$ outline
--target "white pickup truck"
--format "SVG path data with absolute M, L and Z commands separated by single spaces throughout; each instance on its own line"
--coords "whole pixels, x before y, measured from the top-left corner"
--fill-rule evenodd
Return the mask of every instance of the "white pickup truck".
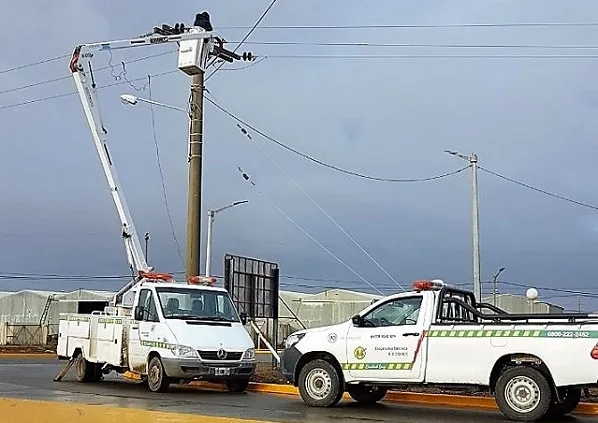
M 327 407 L 336 405 L 347 391 L 356 402 L 371 403 L 382 400 L 388 390 L 411 384 L 440 385 L 475 385 L 490 388 L 500 410 L 508 419 L 520 421 L 537 421 L 547 416 L 560 416 L 572 412 L 579 403 L 583 388 L 598 386 L 598 316 L 587 314 L 510 314 L 488 304 L 476 303 L 473 293 L 447 286 L 440 280 L 414 282 L 413 291 L 386 297 L 369 306 L 349 321 L 337 325 L 295 332 L 286 339 L 280 365 L 284 377 L 298 387 L 303 401 L 310 406 Z
M 58 358 L 74 360 L 77 380 L 81 382 L 99 381 L 103 375 L 115 371 L 119 373 L 131 372 L 140 375 L 147 383 L 150 390 L 156 392 L 166 390 L 171 383 L 183 383 L 195 380 L 225 382 L 231 392 L 244 392 L 256 367 L 254 343 L 245 328 L 246 316 L 239 317 L 226 289 L 204 284 L 178 283 L 152 279 L 152 273 L 145 273 L 143 281 L 128 292 L 123 301 L 125 308 L 107 308 L 105 312 L 86 314 L 60 314 L 57 352 Z M 133 307 L 126 307 L 129 302 Z

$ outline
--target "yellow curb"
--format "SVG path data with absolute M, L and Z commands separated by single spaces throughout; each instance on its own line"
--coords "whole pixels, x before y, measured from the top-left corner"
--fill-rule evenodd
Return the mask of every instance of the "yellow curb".
M 112 423 L 116 421 L 125 421 L 129 423 L 185 423 L 270 423 L 269 422 L 228 417 L 219 417 L 193 414 L 173 413 L 131 408 L 125 408 L 110 406 L 77 404 L 46 401 L 20 400 L 0 398 L 0 415 L 2 415 L 2 423 L 20 423 L 25 422 L 48 423 L 60 423 L 76 421 L 78 423 Z
M 53 353 L 0 353 L 0 359 L 37 359 L 35 358 L 44 359 L 48 359 L 52 358 L 57 359 L 57 355 Z
M 466 408 L 470 408 L 486 410 L 496 410 L 497 406 L 494 397 L 456 395 L 419 393 L 390 391 L 385 397 L 383 401 L 401 403 L 406 403 L 416 405 L 425 405 L 437 407 Z M 251 383 L 247 390 L 254 392 L 270 394 L 279 394 L 296 396 L 299 395 L 298 389 L 291 385 Z M 598 415 L 598 403 L 580 403 L 573 413 L 577 414 L 592 415 Z M 344 399 L 350 399 L 349 395 L 345 394 Z

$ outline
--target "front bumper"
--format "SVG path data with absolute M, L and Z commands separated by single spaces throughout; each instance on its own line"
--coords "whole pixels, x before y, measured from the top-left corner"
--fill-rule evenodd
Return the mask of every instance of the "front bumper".
M 289 348 L 287 348 L 282 351 L 280 357 L 280 370 L 284 378 L 291 383 L 295 384 L 295 375 L 297 366 L 302 354 L 294 345 Z
M 256 360 L 228 361 L 205 361 L 195 358 L 162 358 L 163 365 L 167 376 L 174 379 L 215 380 L 221 380 L 245 378 L 249 378 L 255 373 L 256 365 Z

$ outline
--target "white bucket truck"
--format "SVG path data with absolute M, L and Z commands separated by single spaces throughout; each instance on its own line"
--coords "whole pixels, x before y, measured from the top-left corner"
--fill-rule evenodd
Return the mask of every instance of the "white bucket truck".
M 176 42 L 179 46 L 178 68 L 191 75 L 204 70 L 209 56 L 227 53 L 213 33 L 199 26 L 189 28 L 177 27 L 156 30 L 157 34 L 135 39 L 81 45 L 76 47 L 70 63 L 70 67 L 105 175 L 122 224 L 122 234 L 129 263 L 135 277 L 115 295 L 109 307 L 90 314 L 61 314 L 60 319 L 57 352 L 59 358 L 68 359 L 69 363 L 54 380 L 60 381 L 74 363 L 78 381 L 85 382 L 101 380 L 103 374 L 133 372 L 148 383 L 150 391 L 164 391 L 170 384 L 198 380 L 225 382 L 230 391 L 240 392 L 246 389 L 256 366 L 254 344 L 245 328 L 246 316 L 239 316 L 227 291 L 215 286 L 216 278 L 191 276 L 186 282 L 176 282 L 171 274 L 155 273 L 148 265 L 116 174 L 106 141 L 106 129 L 99 110 L 97 91 L 91 60 L 95 52 Z

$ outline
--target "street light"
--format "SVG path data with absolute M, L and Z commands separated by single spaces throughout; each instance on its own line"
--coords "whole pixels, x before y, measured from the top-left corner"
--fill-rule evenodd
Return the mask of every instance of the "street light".
M 244 200 L 240 201 L 237 201 L 226 206 L 213 210 L 208 210 L 208 223 L 207 234 L 206 257 L 206 268 L 205 275 L 206 277 L 210 276 L 211 260 L 212 229 L 214 218 L 216 214 L 221 212 L 225 210 L 248 202 L 248 200 Z
M 479 227 L 479 211 L 478 198 L 477 175 L 477 167 L 478 158 L 476 154 L 472 154 L 467 156 L 454 151 L 445 150 L 446 153 L 462 159 L 470 163 L 472 170 L 472 241 L 473 257 L 474 295 L 478 301 L 481 301 L 482 292 L 481 288 L 480 265 Z
M 493 304 L 496 308 L 497 302 L 497 280 L 499 276 L 505 269 L 505 267 L 501 267 L 493 277 Z
M 150 104 L 175 110 L 180 111 L 188 115 L 188 111 L 182 108 L 166 104 L 143 98 L 128 94 L 121 94 L 120 97 L 122 103 L 126 105 L 136 105 L 140 102 L 144 102 Z

